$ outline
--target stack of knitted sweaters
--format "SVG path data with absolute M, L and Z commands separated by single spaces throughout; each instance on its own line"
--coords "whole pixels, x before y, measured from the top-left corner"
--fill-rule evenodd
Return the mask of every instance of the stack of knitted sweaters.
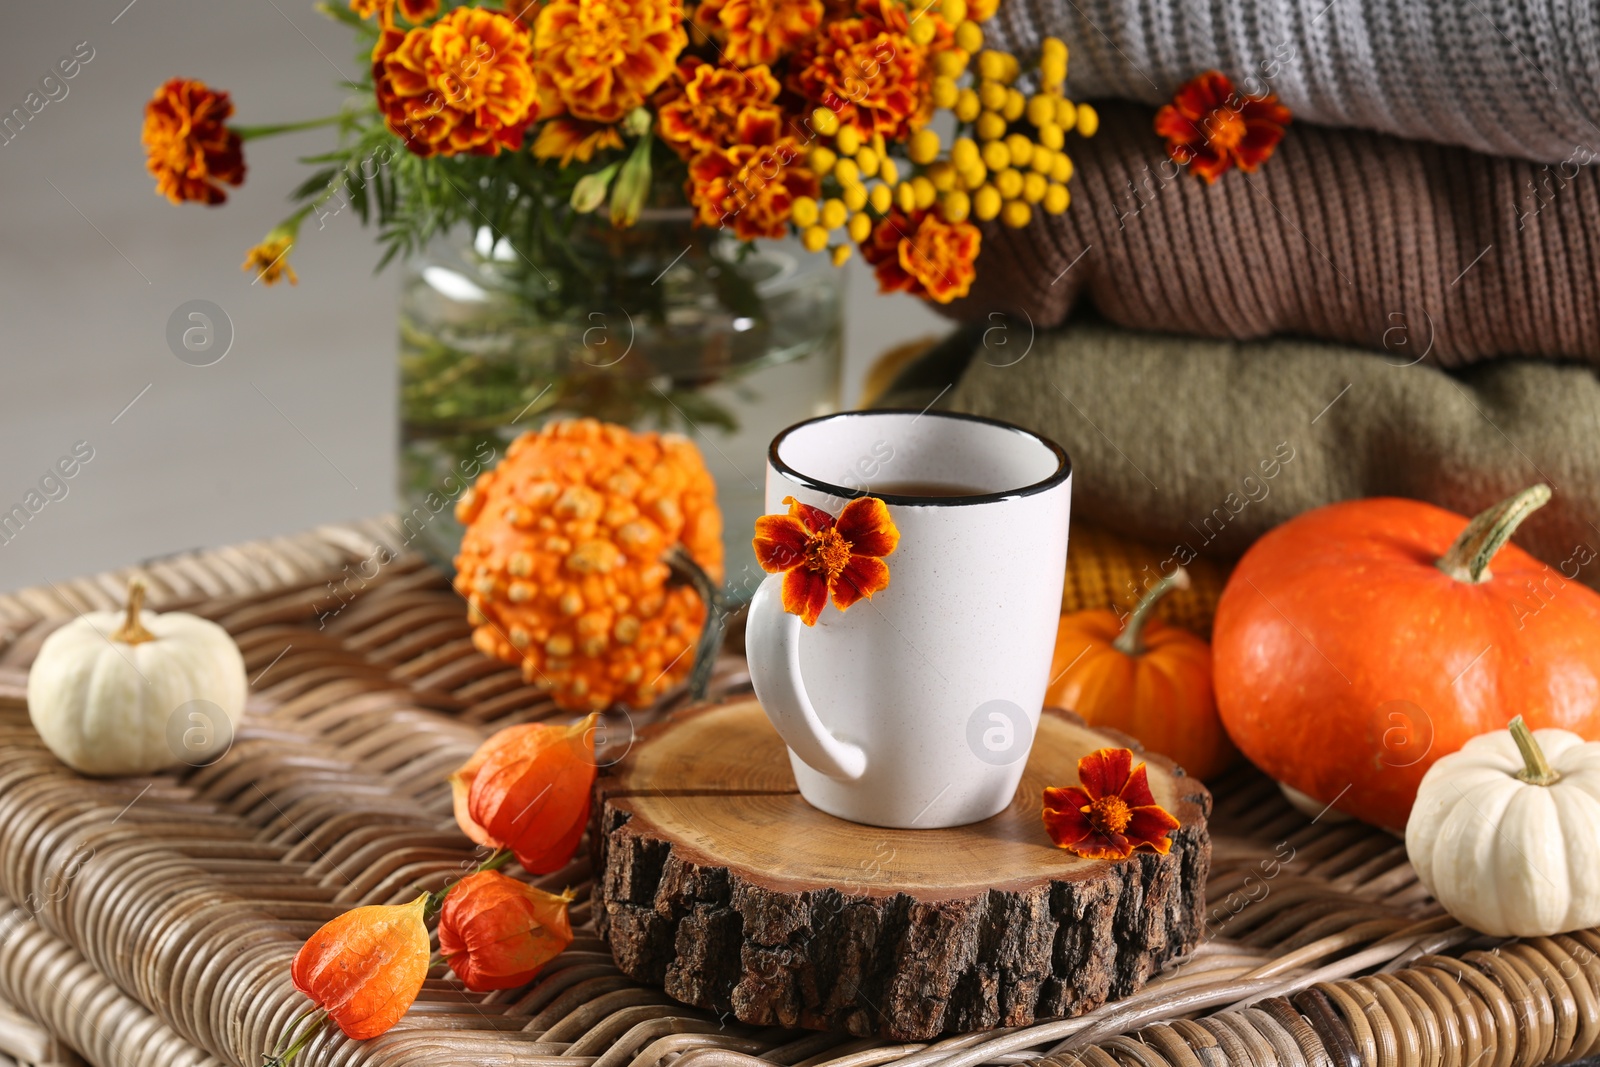
M 1003 0 L 990 41 L 1027 56 L 1050 34 L 1070 46 L 1069 95 L 1094 101 L 1102 117 L 1098 136 L 1069 145 L 1076 166 L 1071 209 L 1018 230 L 986 227 L 977 284 L 952 312 L 977 324 L 900 380 L 902 402 L 944 391 L 939 404 L 1028 423 L 1059 440 L 1076 459 L 1075 513 L 1129 535 L 1227 557 L 1297 510 L 1348 497 L 1395 492 L 1471 513 L 1534 481 L 1548 481 L 1557 493 L 1518 541 L 1590 585 L 1600 578 L 1600 228 L 1600 4 L 1545 0 Z M 1215 68 L 1245 94 L 1273 93 L 1294 115 L 1275 153 L 1252 174 L 1232 168 L 1210 185 L 1173 162 L 1153 127 L 1155 110 L 1191 77 Z M 1262 461 L 1275 461 L 1271 485 L 1259 478 Z M 1266 494 L 1239 488 L 1250 472 Z

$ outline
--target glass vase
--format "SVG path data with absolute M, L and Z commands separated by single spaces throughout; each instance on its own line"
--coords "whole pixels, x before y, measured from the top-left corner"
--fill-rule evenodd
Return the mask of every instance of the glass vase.
M 590 416 L 641 430 L 679 431 L 696 442 L 716 483 L 724 522 L 728 596 L 747 600 L 762 576 L 750 546 L 754 520 L 763 512 L 764 457 L 768 441 L 786 425 L 837 409 L 841 393 L 841 272 L 789 241 L 745 245 L 693 224 L 687 210 L 653 209 L 627 230 L 596 221 L 553 243 L 497 241 L 485 230 L 439 239 L 407 265 L 400 311 L 400 436 L 401 520 L 407 542 L 448 572 L 463 531 L 453 515 L 453 503 L 481 470 L 497 462 L 514 436 L 558 417 Z

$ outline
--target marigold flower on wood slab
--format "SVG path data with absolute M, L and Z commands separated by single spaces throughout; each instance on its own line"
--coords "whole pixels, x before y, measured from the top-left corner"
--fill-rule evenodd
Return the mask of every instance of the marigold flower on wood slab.
M 526 126 L 539 115 L 535 82 L 530 62 L 531 42 L 526 27 L 504 14 L 479 8 L 459 7 L 432 24 L 407 30 L 385 27 L 373 52 L 373 78 L 378 104 L 391 131 L 416 155 L 489 154 L 521 147 Z
M 831 593 L 835 606 L 843 612 L 862 598 L 870 598 L 889 586 L 889 567 L 881 558 L 895 552 L 900 535 L 883 501 L 873 497 L 857 497 L 845 505 L 837 519 L 822 510 L 787 497 L 783 501 L 791 507 L 787 514 L 762 516 L 756 520 L 755 552 L 759 563 L 768 573 L 785 573 L 781 594 L 785 611 L 800 616 L 808 627 L 815 624 Z
M 1157 804 L 1150 789 L 1145 763 L 1133 764 L 1133 752 L 1124 748 L 1103 748 L 1081 758 L 1077 764 L 1081 787 L 1047 788 L 1043 791 L 1043 822 L 1054 844 L 1089 859 L 1125 859 L 1138 850 L 1166 855 L 1172 845 L 1168 834 L 1179 826 L 1178 820 Z
M 574 939 L 568 914 L 572 894 L 555 895 L 493 870 L 470 874 L 448 892 L 438 917 L 439 952 L 469 990 L 480 991 L 514 988 L 531 980 L 547 962 L 562 952 Z
M 241 136 L 225 124 L 234 112 L 229 93 L 215 90 L 194 79 L 173 78 L 160 87 L 145 107 L 142 141 L 147 151 L 147 169 L 157 180 L 157 191 L 174 203 L 190 201 L 218 205 L 228 198 L 220 183 L 240 186 L 245 175 Z
M 1252 173 L 1273 154 L 1291 120 L 1291 113 L 1270 94 L 1259 97 L 1239 95 L 1230 79 L 1216 71 L 1206 71 L 1176 90 L 1172 103 L 1161 107 L 1155 118 L 1155 132 L 1166 139 L 1168 155 L 1210 184 L 1233 166 Z
M 463 832 L 476 843 L 487 847 L 510 849 L 524 869 L 533 874 L 553 873 L 569 862 L 587 825 L 592 788 L 597 772 L 593 735 L 597 716 L 593 714 L 569 726 L 536 723 L 516 726 L 497 732 L 450 778 L 456 819 Z
M 290 973 L 295 987 L 319 1005 L 349 1038 L 361 1040 L 375 1037 L 389 1030 L 405 1013 L 421 990 L 428 969 L 431 949 L 424 918 L 427 895 L 423 894 L 409 904 L 396 906 L 375 905 L 353 909 L 324 924 L 302 947 L 294 958 Z

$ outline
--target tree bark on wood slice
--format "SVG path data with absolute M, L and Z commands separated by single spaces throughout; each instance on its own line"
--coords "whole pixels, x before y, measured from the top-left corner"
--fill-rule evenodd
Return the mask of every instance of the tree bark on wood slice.
M 892 830 L 849 823 L 813 809 L 798 793 L 783 744 L 754 699 L 685 710 L 642 733 L 627 757 L 598 778 L 591 839 L 595 852 L 597 925 L 622 971 L 686 1003 L 759 1025 L 797 1026 L 908 1040 L 1080 1014 L 1135 991 L 1166 964 L 1193 951 L 1200 934 L 1210 856 L 1208 791 L 1162 756 L 1143 753 L 1154 797 L 1180 820 L 1169 855 L 1140 854 L 1121 862 L 1086 860 L 1052 846 L 1041 821 L 1042 788 L 1077 784 L 1076 760 L 1098 747 L 1138 745 L 1124 735 L 1092 730 L 1069 713 L 1046 709 L 1017 796 L 1006 810 L 981 824 L 940 830 Z

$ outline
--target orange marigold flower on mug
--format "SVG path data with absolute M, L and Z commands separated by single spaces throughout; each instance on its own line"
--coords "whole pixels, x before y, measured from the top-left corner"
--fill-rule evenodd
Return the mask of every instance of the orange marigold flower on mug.
M 533 156 L 543 159 L 559 158 L 562 168 L 576 160 L 581 163 L 589 163 L 597 152 L 620 149 L 625 146 L 620 133 L 614 124 L 593 123 L 567 118 L 556 118 L 542 124 L 532 149 Z
M 432 25 L 402 31 L 391 26 L 383 30 L 373 55 L 373 77 L 377 102 L 389 128 L 415 155 L 496 154 L 503 149 L 520 149 L 526 126 L 538 116 L 536 86 L 530 62 L 531 41 L 523 25 L 500 12 L 460 6 Z
M 931 68 L 923 48 L 875 17 L 861 17 L 829 22 L 800 49 L 792 62 L 790 87 L 811 103 L 835 111 L 840 124 L 853 126 L 866 138 L 879 133 L 889 140 L 902 139 L 932 114 Z
M 702 0 L 695 12 L 696 23 L 705 31 L 716 34 L 723 42 L 722 52 L 728 62 L 741 67 L 772 63 L 791 51 L 815 31 L 821 21 L 823 13 L 823 0 Z
M 427 893 L 408 904 L 395 906 L 374 905 L 353 909 L 329 921 L 307 940 L 294 958 L 290 972 L 295 987 L 316 1003 L 352 1039 L 365 1040 L 386 1032 L 404 1015 L 422 988 L 429 965 L 431 946 L 424 919 Z
M 468 989 L 481 992 L 519 987 L 533 978 L 545 964 L 563 951 L 574 940 L 568 912 L 572 894 L 552 894 L 495 871 L 483 871 L 466 876 L 447 893 L 438 917 L 439 953 Z
M 1162 107 L 1155 117 L 1154 132 L 1166 139 L 1168 155 L 1210 184 L 1233 166 L 1251 173 L 1272 155 L 1291 120 L 1291 112 L 1271 94 L 1258 97 L 1240 95 L 1229 78 L 1217 71 L 1206 71 L 1176 90 L 1172 103 Z
M 907 214 L 896 208 L 876 224 L 868 238 L 861 246 L 863 257 L 874 269 L 882 292 L 903 292 L 945 303 L 967 295 L 976 276 L 975 262 L 980 252 L 982 236 L 977 227 L 968 222 L 948 223 L 935 211 L 917 211 Z
M 756 520 L 754 546 L 758 562 L 768 573 L 786 573 L 780 594 L 785 611 L 800 616 L 808 627 L 815 624 L 830 595 L 840 612 L 888 587 L 889 568 L 882 558 L 895 552 L 900 535 L 883 501 L 873 497 L 857 497 L 846 504 L 836 519 L 825 511 L 788 497 L 783 500 L 791 508 L 787 514 L 762 516 Z
M 597 716 L 592 714 L 570 726 L 537 723 L 510 727 L 493 734 L 450 779 L 456 819 L 463 832 L 478 845 L 511 850 L 523 868 L 534 875 L 557 871 L 571 859 L 588 821 L 591 791 L 597 771 L 593 738 Z
M 228 92 L 214 90 L 194 79 L 173 78 L 160 87 L 145 107 L 142 141 L 147 151 L 147 169 L 157 180 L 157 190 L 175 204 L 190 201 L 216 205 L 226 201 L 227 195 L 219 182 L 238 186 L 245 178 L 241 136 L 225 124 L 234 111 Z
M 691 158 L 700 151 L 727 148 L 737 142 L 737 122 L 746 107 L 772 105 L 780 95 L 781 87 L 766 65 L 756 65 L 744 70 L 710 64 L 692 56 L 678 67 L 678 79 L 681 84 L 656 96 L 657 130 L 662 140 L 685 158 Z
M 681 0 L 551 0 L 538 12 L 533 35 L 541 97 L 551 100 L 550 115 L 562 108 L 578 119 L 614 123 L 640 105 L 671 75 L 678 57 L 687 43 Z
M 804 161 L 798 140 L 783 133 L 783 117 L 775 107 L 746 106 L 739 115 L 731 148 L 702 151 L 690 161 L 688 195 L 697 209 L 699 222 L 710 227 L 730 227 L 740 240 L 785 237 L 795 200 L 819 195 L 820 183 Z
M 1102 748 L 1081 758 L 1077 764 L 1081 787 L 1047 788 L 1043 791 L 1043 822 L 1054 844 L 1089 859 L 1125 859 L 1138 850 L 1166 855 L 1172 846 L 1168 835 L 1180 825 L 1177 819 L 1157 804 L 1149 786 L 1145 763 L 1134 765 L 1132 752 L 1124 748 Z

